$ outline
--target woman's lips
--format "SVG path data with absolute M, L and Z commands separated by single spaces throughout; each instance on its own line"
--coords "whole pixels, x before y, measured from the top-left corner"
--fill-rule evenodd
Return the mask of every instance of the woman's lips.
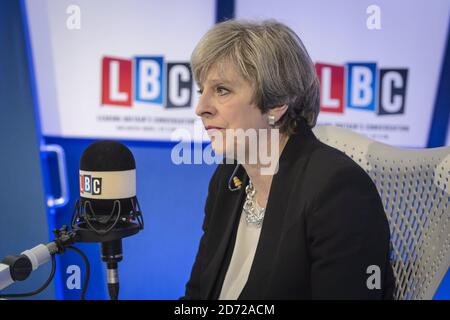
M 225 129 L 224 128 L 212 126 L 207 126 L 204 128 L 208 131 L 219 130 Z

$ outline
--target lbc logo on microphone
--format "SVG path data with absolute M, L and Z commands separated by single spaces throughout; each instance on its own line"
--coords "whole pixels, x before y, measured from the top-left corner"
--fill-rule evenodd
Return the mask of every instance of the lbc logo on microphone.
M 81 194 L 85 193 L 89 193 L 93 195 L 101 195 L 102 187 L 102 178 L 97 178 L 90 175 L 81 175 L 80 173 L 80 192 Z

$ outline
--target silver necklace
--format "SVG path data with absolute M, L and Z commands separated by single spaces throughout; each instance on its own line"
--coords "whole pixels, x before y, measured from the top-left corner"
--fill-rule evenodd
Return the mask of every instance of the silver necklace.
M 252 224 L 259 228 L 261 227 L 264 218 L 265 208 L 261 208 L 258 204 L 255 197 L 256 192 L 250 179 L 248 184 L 245 189 L 246 193 L 246 199 L 243 208 L 243 210 L 246 216 L 246 220 L 248 224 Z

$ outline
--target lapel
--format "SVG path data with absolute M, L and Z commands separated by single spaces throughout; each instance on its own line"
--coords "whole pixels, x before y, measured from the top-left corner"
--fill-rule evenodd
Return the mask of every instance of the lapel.
M 262 298 L 264 294 L 264 288 L 266 284 L 282 233 L 284 219 L 286 214 L 291 188 L 294 184 L 297 171 L 302 171 L 306 163 L 308 152 L 304 152 L 306 145 L 316 139 L 311 130 L 304 121 L 300 121 L 297 133 L 291 135 L 279 159 L 279 169 L 273 178 L 261 232 L 254 259 L 249 275 L 248 280 L 238 299 L 255 299 Z M 237 191 L 231 192 L 226 188 L 226 196 L 219 200 L 221 214 L 214 217 L 215 221 L 212 233 L 217 229 L 217 234 L 221 236 L 218 240 L 217 249 L 201 277 L 204 285 L 204 299 L 218 299 L 221 286 L 230 262 L 232 252 L 236 238 L 236 232 L 245 197 L 245 187 Z M 242 165 L 237 174 L 241 178 L 244 187 L 248 182 L 248 177 Z
M 225 193 L 225 196 L 220 198 L 214 209 L 219 211 L 219 214 L 214 216 L 214 220 L 209 231 L 211 234 L 210 241 L 217 241 L 217 244 L 212 243 L 212 246 L 217 248 L 201 276 L 201 282 L 205 290 L 203 294 L 204 299 L 218 299 L 218 293 L 216 298 L 214 292 L 218 281 L 223 275 L 223 269 L 228 267 L 230 261 L 226 255 L 227 249 L 234 244 L 234 236 L 232 236 L 237 227 L 238 221 L 245 197 L 245 187 L 233 192 L 228 189 L 228 186 L 222 186 L 225 190 L 218 193 Z M 236 175 L 241 177 L 242 185 L 246 186 L 248 182 L 248 177 L 241 165 Z M 228 182 L 228 175 L 225 180 Z

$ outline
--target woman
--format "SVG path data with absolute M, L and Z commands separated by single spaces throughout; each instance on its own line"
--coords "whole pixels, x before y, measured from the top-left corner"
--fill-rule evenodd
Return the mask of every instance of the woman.
M 300 39 L 289 27 L 275 21 L 257 23 L 241 21 L 227 21 L 213 27 L 201 40 L 193 52 L 191 60 L 194 76 L 200 90 L 200 96 L 196 112 L 201 118 L 211 138 L 214 151 L 234 160 L 219 165 L 210 182 L 205 208 L 204 231 L 183 299 L 391 299 L 393 294 L 393 278 L 389 258 L 389 227 L 378 192 L 370 178 L 356 163 L 341 152 L 318 141 L 312 132 L 319 112 L 319 85 L 314 66 Z M 278 163 L 272 174 L 263 174 L 262 154 L 259 150 L 265 146 L 265 151 Z M 270 134 L 249 135 L 241 140 L 242 132 L 251 130 Z

